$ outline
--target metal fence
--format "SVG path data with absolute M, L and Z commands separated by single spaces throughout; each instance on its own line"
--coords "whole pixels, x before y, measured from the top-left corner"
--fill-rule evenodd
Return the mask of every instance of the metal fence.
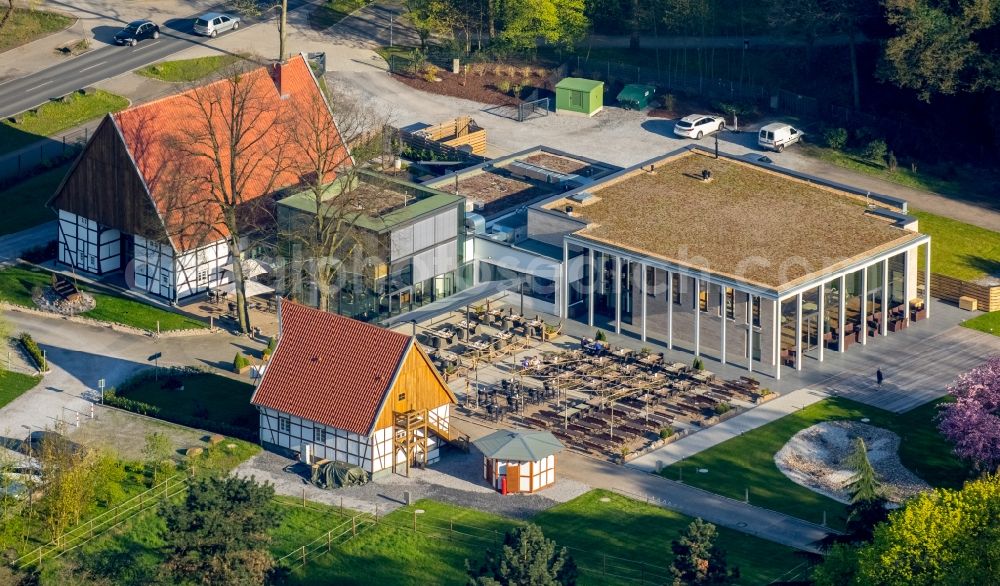
M 518 112 L 517 121 L 522 122 L 534 118 L 547 116 L 550 110 L 550 98 L 543 98 L 522 103 L 517 106 Z
M 63 135 L 39 140 L 37 144 L 4 156 L 0 156 L 0 184 L 31 176 L 47 168 L 56 166 L 70 160 L 78 154 L 89 139 L 90 129 L 85 127 Z

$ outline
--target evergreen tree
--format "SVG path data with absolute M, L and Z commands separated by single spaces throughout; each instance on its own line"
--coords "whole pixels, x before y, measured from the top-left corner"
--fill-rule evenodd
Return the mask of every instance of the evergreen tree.
M 848 465 L 856 472 L 847 485 L 851 493 L 851 503 L 855 504 L 864 501 L 874 501 L 880 498 L 880 487 L 873 468 L 868 458 L 866 445 L 863 439 L 859 437 L 854 439 L 854 450 L 847 460 Z
M 264 584 L 272 571 L 274 561 L 268 549 L 270 538 L 268 532 L 279 524 L 279 516 L 271 501 L 274 496 L 274 487 L 268 484 L 261 485 L 254 480 L 234 477 L 210 478 L 195 479 L 183 503 L 165 503 L 160 510 L 166 524 L 166 559 L 163 567 L 164 577 L 173 583 L 182 583 L 193 577 L 205 584 L 248 585 Z
M 674 559 L 671 568 L 674 586 L 706 586 L 730 584 L 739 578 L 739 569 L 727 570 L 725 551 L 713 543 L 717 534 L 716 526 L 697 517 L 688 527 L 680 539 L 672 542 L 672 548 Z
M 554 541 L 545 538 L 540 528 L 532 524 L 527 524 L 513 529 L 507 532 L 503 544 L 498 552 L 488 549 L 484 561 L 477 570 L 472 570 L 467 560 L 466 564 L 470 586 L 568 586 L 576 583 L 577 569 L 574 561 L 565 548 L 558 549 Z

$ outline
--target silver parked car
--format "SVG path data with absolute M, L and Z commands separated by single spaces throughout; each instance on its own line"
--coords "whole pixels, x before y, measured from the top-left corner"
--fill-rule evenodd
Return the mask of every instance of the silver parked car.
M 240 17 L 217 13 L 206 13 L 196 19 L 193 28 L 196 33 L 206 36 L 215 37 L 220 33 L 230 30 L 237 30 L 240 25 Z

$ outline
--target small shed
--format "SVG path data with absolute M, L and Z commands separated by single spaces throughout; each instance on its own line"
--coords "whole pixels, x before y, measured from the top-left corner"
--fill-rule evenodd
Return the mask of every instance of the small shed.
M 618 104 L 624 109 L 642 110 L 648 107 L 649 101 L 655 96 L 655 87 L 641 84 L 627 84 L 623 88 L 617 97 Z
M 556 113 L 580 114 L 591 117 L 603 108 L 603 92 L 604 86 L 603 82 L 581 78 L 565 78 L 556 84 Z
M 563 444 L 549 432 L 500 430 L 472 442 L 484 455 L 484 477 L 488 483 L 503 494 L 520 493 L 533 493 L 555 482 L 555 455 L 564 449 Z

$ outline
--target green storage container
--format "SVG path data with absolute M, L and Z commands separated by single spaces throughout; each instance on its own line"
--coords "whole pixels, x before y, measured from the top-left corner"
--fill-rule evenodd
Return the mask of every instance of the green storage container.
M 627 84 L 617 96 L 617 100 L 620 106 L 625 109 L 642 110 L 649 106 L 649 101 L 655 96 L 655 87 L 647 85 L 637 84 Z
M 604 84 L 600 81 L 578 78 L 565 78 L 556 84 L 556 113 L 565 113 L 581 114 L 587 116 L 592 116 L 601 110 L 603 106 L 603 98 Z

